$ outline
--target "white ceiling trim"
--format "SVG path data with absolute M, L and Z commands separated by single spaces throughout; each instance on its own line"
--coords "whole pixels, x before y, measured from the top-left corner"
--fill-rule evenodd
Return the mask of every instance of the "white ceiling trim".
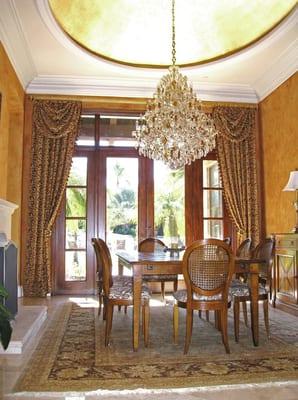
M 37 74 L 37 72 L 32 58 L 28 44 L 24 35 L 21 23 L 14 1 L 1 1 L 0 26 L 0 38 L 16 73 L 23 87 L 24 88 Z
M 92 77 L 39 75 L 28 86 L 26 91 L 30 94 L 45 94 L 99 96 L 137 97 L 151 97 L 156 88 L 156 79 L 139 79 L 133 78 L 129 79 L 125 78 L 98 78 Z M 238 102 L 249 103 L 258 103 L 258 98 L 256 92 L 248 85 L 229 84 L 199 83 L 197 84 L 193 83 L 194 89 L 201 100 L 210 101 Z
M 263 100 L 266 97 L 271 93 L 290 77 L 297 72 L 298 64 L 298 40 L 296 39 L 294 43 L 293 43 L 285 50 L 268 71 L 254 83 L 254 87 L 258 88 L 257 93 L 259 101 Z

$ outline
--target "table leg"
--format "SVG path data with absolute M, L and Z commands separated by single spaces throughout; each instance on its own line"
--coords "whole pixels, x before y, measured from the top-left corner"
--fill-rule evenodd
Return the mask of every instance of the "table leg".
M 258 312 L 259 314 L 258 303 L 258 299 L 259 273 L 258 264 L 251 264 L 250 267 L 250 284 L 251 306 L 251 323 L 253 342 L 255 346 L 259 346 L 259 317 Z
M 123 264 L 119 258 L 118 259 L 118 275 L 122 276 L 123 274 Z
M 133 302 L 133 328 L 132 326 L 133 334 L 133 350 L 136 351 L 138 350 L 139 342 L 139 333 L 140 319 L 141 297 L 142 275 L 142 266 L 140 265 L 134 265 L 133 268 L 133 297 L 134 295 Z

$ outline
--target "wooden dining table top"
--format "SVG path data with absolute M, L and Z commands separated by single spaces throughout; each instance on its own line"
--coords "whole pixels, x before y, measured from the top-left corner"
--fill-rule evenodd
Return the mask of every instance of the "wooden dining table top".
M 140 263 L 141 264 L 151 263 L 154 264 L 163 264 L 167 263 L 176 264 L 181 264 L 183 260 L 184 250 L 173 256 L 168 252 L 160 251 L 150 252 L 128 251 L 120 250 L 115 253 L 121 259 L 132 265 Z M 240 257 L 235 256 L 234 258 L 236 267 L 236 272 L 244 272 L 250 264 L 265 264 L 267 260 L 258 258 Z
M 152 252 L 124 251 L 120 250 L 116 252 L 117 256 L 123 259 L 127 262 L 131 264 L 151 262 L 151 263 L 162 264 L 169 262 L 170 263 L 174 263 L 181 264 L 183 257 L 184 251 L 179 252 L 177 255 L 171 256 L 169 252 L 160 251 Z

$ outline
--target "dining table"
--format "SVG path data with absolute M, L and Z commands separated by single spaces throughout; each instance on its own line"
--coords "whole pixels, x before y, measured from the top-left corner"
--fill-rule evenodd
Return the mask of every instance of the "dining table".
M 159 251 L 150 253 L 151 252 L 126 251 L 122 250 L 116 252 L 118 259 L 118 273 L 122 276 L 124 267 L 128 268 L 132 270 L 133 282 L 133 317 L 132 324 L 133 350 L 137 352 L 139 345 L 140 318 L 141 300 L 141 290 L 143 275 L 176 274 L 182 274 L 183 252 L 178 253 L 173 255 L 168 252 Z M 251 327 L 253 342 L 255 346 L 259 346 L 259 313 L 258 304 L 259 282 L 259 272 L 260 266 L 265 264 L 267 260 L 251 258 L 239 258 L 235 257 L 235 274 L 249 274 L 249 284 L 251 299 L 250 303 L 251 311 Z

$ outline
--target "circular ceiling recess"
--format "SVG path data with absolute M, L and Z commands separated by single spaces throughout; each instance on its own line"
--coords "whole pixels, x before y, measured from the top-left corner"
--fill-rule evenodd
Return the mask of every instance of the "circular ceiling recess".
M 166 67 L 172 64 L 171 23 L 171 0 L 49 0 L 50 7 L 55 18 L 62 29 L 78 44 L 89 51 L 103 58 L 122 64 L 143 67 Z M 296 0 L 176 0 L 176 52 L 177 64 L 181 66 L 190 66 L 209 62 L 234 53 L 257 41 L 279 24 L 291 11 L 296 6 Z

